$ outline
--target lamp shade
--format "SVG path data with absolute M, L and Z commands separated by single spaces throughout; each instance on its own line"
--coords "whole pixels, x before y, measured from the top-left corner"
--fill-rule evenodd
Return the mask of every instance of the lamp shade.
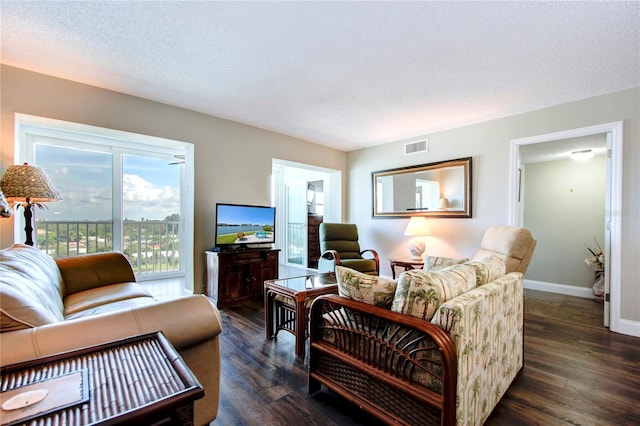
M 39 167 L 25 163 L 22 165 L 12 165 L 8 167 L 0 181 L 0 187 L 6 198 L 9 202 L 25 204 L 29 203 L 34 204 L 62 200 L 61 196 L 49 179 L 45 172 Z
M 413 216 L 410 220 L 405 231 L 404 235 L 409 236 L 431 236 L 431 231 L 428 225 L 426 218 L 419 216 Z

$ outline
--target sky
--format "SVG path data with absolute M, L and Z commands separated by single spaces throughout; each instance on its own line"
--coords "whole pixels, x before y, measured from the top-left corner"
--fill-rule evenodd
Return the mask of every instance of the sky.
M 53 184 L 63 197 L 62 201 L 47 203 L 44 210 L 36 209 L 36 218 L 57 221 L 91 220 L 112 220 L 112 154 L 104 152 L 98 152 L 44 145 L 36 145 L 36 164 L 44 169 Z M 175 213 L 179 213 L 180 166 L 170 164 L 171 160 L 125 155 L 123 159 L 123 218 L 131 220 L 149 219 L 160 220 Z
M 217 209 L 217 223 L 236 224 L 249 224 L 270 225 L 274 225 L 274 210 L 271 208 L 266 208 L 258 206 L 243 206 L 222 204 L 218 204 Z

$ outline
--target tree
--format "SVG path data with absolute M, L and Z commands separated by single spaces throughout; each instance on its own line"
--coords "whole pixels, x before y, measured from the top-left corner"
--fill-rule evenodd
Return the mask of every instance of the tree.
M 180 214 L 178 213 L 174 213 L 166 217 L 165 218 L 163 221 L 167 222 L 171 221 L 175 221 L 179 222 L 180 220 Z

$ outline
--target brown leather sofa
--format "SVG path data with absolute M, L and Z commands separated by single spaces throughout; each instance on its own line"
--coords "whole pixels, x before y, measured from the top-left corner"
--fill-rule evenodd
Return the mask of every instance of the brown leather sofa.
M 179 353 L 205 389 L 205 397 L 195 402 L 195 424 L 204 425 L 215 419 L 218 410 L 220 371 L 220 359 L 219 336 L 222 324 L 218 310 L 206 296 L 194 295 L 168 301 L 156 301 L 144 287 L 137 283 L 130 264 L 121 253 L 113 252 L 54 259 L 37 249 L 26 245 L 16 244 L 0 252 L 0 366 L 141 334 L 162 331 Z

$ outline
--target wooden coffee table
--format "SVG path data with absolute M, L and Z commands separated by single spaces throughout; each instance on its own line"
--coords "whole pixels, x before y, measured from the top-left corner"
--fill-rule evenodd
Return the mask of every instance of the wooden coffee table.
M 74 425 L 151 424 L 170 424 L 193 425 L 193 403 L 204 396 L 204 390 L 178 354 L 161 332 L 132 337 L 113 342 L 6 366 L 1 369 L 0 389 L 4 392 L 19 393 L 18 388 L 27 387 L 45 389 L 65 376 L 82 376 L 80 388 L 84 388 L 84 397 L 80 397 L 78 403 L 67 403 L 59 408 L 52 404 L 60 394 L 64 394 L 66 390 L 52 388 L 45 398 L 32 406 L 35 412 L 29 421 L 17 420 L 14 424 L 28 424 L 34 426 L 62 424 Z M 71 394 L 78 389 L 78 385 L 74 384 L 67 390 Z M 3 418 L 14 411 L 2 411 Z M 42 403 L 51 405 L 44 409 Z
M 326 273 L 322 274 L 308 275 L 282 279 L 264 281 L 265 326 L 267 339 L 275 338 L 280 330 L 288 331 L 295 336 L 295 356 L 305 356 L 305 342 L 308 335 L 308 320 L 309 306 L 316 297 L 326 294 L 338 294 L 337 281 L 334 273 Z

